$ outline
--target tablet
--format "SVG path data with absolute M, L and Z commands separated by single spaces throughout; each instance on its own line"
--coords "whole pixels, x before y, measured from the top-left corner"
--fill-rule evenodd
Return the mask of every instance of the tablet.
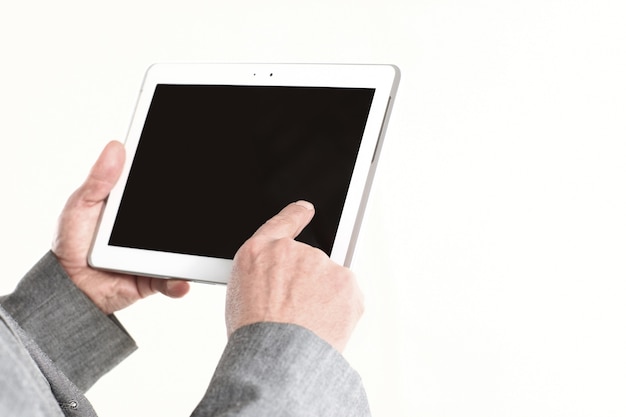
M 392 65 L 334 64 L 170 64 L 154 64 L 147 70 L 125 142 L 127 157 L 124 169 L 103 210 L 88 260 L 92 267 L 131 274 L 214 283 L 227 283 L 234 255 L 240 246 L 266 221 L 291 202 L 303 199 L 315 204 L 316 213 L 312 221 L 297 239 L 325 251 L 336 263 L 349 267 L 399 80 L 399 69 Z

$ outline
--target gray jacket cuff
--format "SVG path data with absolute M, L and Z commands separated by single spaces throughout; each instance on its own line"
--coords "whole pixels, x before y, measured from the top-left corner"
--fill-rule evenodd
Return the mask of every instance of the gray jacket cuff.
M 205 396 L 195 411 L 192 417 L 225 416 L 253 417 L 272 416 L 331 416 L 352 417 L 370 415 L 368 401 L 359 376 L 350 366 L 340 353 L 312 332 L 298 325 L 275 323 L 257 323 L 238 329 L 230 338 Z
M 114 316 L 108 316 L 101 312 L 82 291 L 73 284 L 52 252 L 48 252 L 26 275 L 19 283 L 15 291 L 2 299 L 2 305 L 16 321 L 34 340 L 63 373 L 77 386 L 85 391 L 95 383 L 99 378 L 118 364 L 137 348 L 135 343 Z

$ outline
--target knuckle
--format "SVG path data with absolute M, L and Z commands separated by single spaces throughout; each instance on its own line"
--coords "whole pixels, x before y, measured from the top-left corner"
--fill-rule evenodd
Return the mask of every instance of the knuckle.
M 241 261 L 244 260 L 261 264 L 265 260 L 274 263 L 280 263 L 291 256 L 291 246 L 294 242 L 290 239 L 286 238 L 281 238 L 269 241 L 265 238 L 253 236 L 246 241 L 240 248 L 234 258 Z
M 255 237 L 251 237 L 241 246 L 235 255 L 234 260 L 235 264 L 243 262 L 250 262 L 255 260 L 262 256 L 265 251 L 267 244 L 263 239 Z
M 313 262 L 317 263 L 321 265 L 324 265 L 328 263 L 332 263 L 332 262 L 328 256 L 324 251 L 320 249 L 315 247 L 309 246 L 309 248 L 307 256 L 309 256 Z
M 243 245 L 239 249 L 235 257 L 249 256 L 250 255 L 258 252 L 260 248 L 260 239 L 253 237 L 245 241 Z
M 286 237 L 282 237 L 275 240 L 274 239 L 273 246 L 274 248 L 279 251 L 287 251 L 291 250 L 291 248 L 294 242 L 293 239 Z

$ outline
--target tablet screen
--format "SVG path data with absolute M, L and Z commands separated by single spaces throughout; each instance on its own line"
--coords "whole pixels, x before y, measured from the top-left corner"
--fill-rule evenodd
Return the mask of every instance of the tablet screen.
M 375 90 L 367 88 L 344 88 L 160 84 L 156 87 L 110 236 L 109 245 L 124 247 L 230 259 L 255 230 L 289 203 L 301 199 L 313 202 L 317 214 L 298 239 L 330 254 Z

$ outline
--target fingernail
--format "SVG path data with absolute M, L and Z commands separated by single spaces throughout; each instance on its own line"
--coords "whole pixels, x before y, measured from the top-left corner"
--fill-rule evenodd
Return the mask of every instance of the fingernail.
M 295 202 L 295 204 L 305 208 L 305 209 L 309 210 L 313 210 L 314 208 L 313 204 L 307 201 L 303 200 L 298 200 L 300 201 Z

